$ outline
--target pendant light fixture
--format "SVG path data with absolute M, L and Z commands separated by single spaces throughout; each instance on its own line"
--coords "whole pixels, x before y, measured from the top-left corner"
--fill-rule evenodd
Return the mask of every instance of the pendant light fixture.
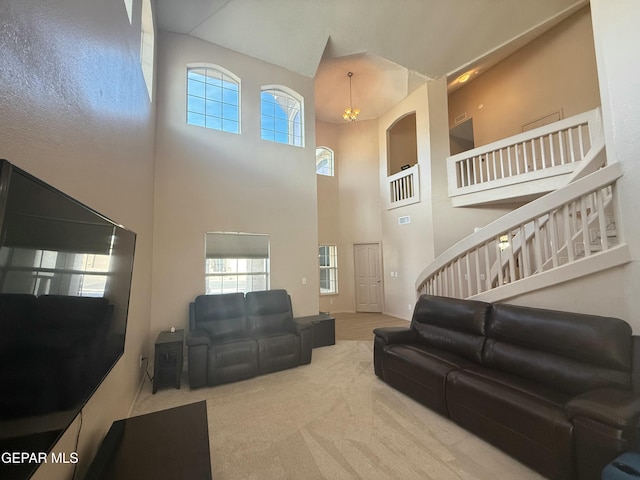
M 353 73 L 348 71 L 347 75 L 349 79 L 349 107 L 345 109 L 343 115 L 342 115 L 344 120 L 354 122 L 357 118 L 360 112 L 359 108 L 353 108 L 352 99 L 352 79 Z

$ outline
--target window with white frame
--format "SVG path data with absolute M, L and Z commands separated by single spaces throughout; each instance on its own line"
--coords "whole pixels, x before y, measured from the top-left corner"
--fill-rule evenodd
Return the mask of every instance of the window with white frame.
M 334 294 L 338 293 L 338 287 L 337 278 L 338 274 L 337 259 L 337 247 L 334 245 L 319 245 L 319 252 L 320 284 L 320 294 Z
M 208 66 L 191 66 L 187 68 L 187 124 L 199 126 L 236 134 L 240 133 L 240 79 L 230 72 L 218 66 L 212 65 Z
M 205 285 L 205 294 L 218 294 L 267 290 L 269 286 L 269 236 L 260 234 L 212 232 L 206 234 Z
M 330 176 L 334 176 L 334 154 L 332 150 L 326 147 L 316 147 L 316 173 L 320 175 Z
M 261 138 L 265 140 L 297 146 L 303 146 L 303 130 L 302 119 L 303 115 L 302 108 L 302 98 L 298 94 L 283 87 L 263 87 L 261 94 Z

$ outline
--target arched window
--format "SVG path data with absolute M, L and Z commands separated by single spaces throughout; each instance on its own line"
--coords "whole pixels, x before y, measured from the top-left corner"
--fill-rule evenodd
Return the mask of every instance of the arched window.
M 302 105 L 302 98 L 296 93 L 284 87 L 271 86 L 267 87 L 262 87 L 261 96 L 261 138 L 265 140 L 297 146 L 303 146 L 303 129 L 302 120 L 303 116 Z
M 332 150 L 326 147 L 316 147 L 316 173 L 320 175 L 334 176 L 334 154 Z
M 218 66 L 210 65 L 206 66 L 192 66 L 187 68 L 187 124 L 205 127 L 232 133 L 240 134 L 240 80 L 232 73 Z

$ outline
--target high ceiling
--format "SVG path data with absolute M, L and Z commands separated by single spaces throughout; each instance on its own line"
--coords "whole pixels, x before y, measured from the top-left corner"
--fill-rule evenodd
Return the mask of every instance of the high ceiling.
M 362 110 L 361 119 L 376 118 L 426 80 L 448 76 L 450 88 L 455 88 L 455 79 L 465 71 L 481 72 L 556 24 L 581 7 L 588 4 L 588 0 L 180 0 L 156 0 L 159 29 L 190 35 L 263 60 L 315 79 L 316 100 L 316 118 L 330 122 L 342 122 L 341 113 L 349 101 L 349 83 L 347 72 L 353 72 L 353 104 Z

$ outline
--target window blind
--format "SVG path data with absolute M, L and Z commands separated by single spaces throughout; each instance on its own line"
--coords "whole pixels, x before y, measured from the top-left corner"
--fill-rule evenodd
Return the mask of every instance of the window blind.
M 269 234 L 229 233 L 215 232 L 206 234 L 206 258 L 265 258 L 269 258 Z

